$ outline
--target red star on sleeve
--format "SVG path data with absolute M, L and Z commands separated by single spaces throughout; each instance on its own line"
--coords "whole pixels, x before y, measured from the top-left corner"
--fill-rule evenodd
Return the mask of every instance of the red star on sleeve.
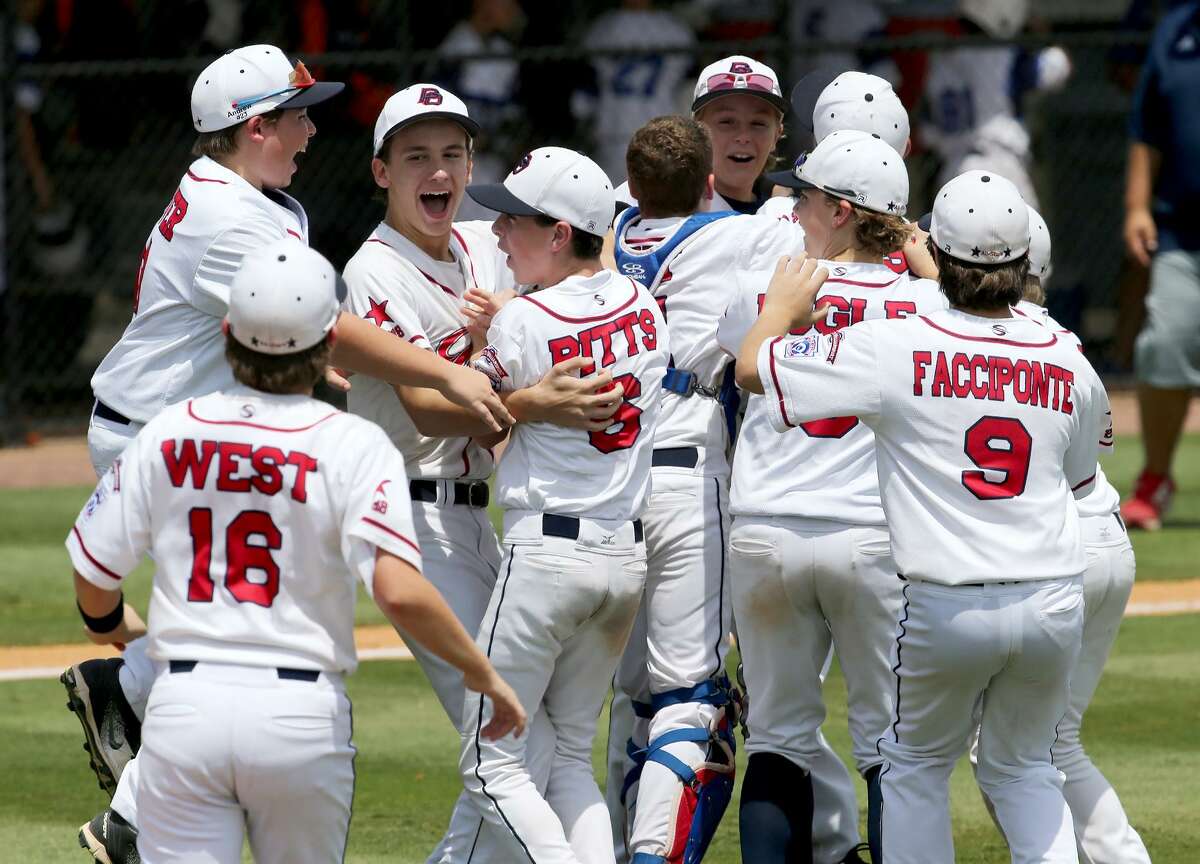
M 363 317 L 372 321 L 381 328 L 385 323 L 394 323 L 393 319 L 386 313 L 386 307 L 389 301 L 385 300 L 381 303 L 377 302 L 374 298 L 369 297 L 370 307 L 369 311 Z

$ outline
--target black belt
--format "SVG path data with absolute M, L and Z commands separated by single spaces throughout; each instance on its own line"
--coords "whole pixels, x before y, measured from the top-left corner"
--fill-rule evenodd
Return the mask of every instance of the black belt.
M 277 667 L 276 671 L 279 679 L 304 681 L 309 682 L 316 682 L 320 674 L 319 670 L 313 670 L 281 667 Z M 191 673 L 199 661 L 191 660 L 170 660 L 169 665 L 169 670 L 172 674 Z
M 679 447 L 675 448 L 665 448 L 652 450 L 652 467 L 668 467 L 695 468 L 699 460 L 698 448 L 693 447 Z
M 454 504 L 470 506 L 477 508 L 487 508 L 490 499 L 489 488 L 485 481 L 473 481 L 471 482 L 454 482 Z M 410 496 L 413 501 L 436 503 L 438 499 L 438 484 L 445 481 L 423 480 L 410 480 Z
M 543 535 L 575 540 L 579 538 L 580 528 L 580 521 L 577 517 L 554 514 L 543 514 L 542 521 L 542 531 Z M 644 535 L 642 521 L 638 519 L 633 521 L 634 536 L 635 542 L 643 542 Z
M 93 415 L 119 424 L 126 425 L 130 424 L 132 421 L 121 413 L 110 407 L 97 399 L 94 406 Z

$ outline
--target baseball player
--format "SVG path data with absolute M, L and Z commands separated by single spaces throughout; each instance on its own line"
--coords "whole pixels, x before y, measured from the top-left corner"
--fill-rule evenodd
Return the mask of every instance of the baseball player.
M 856 765 L 868 785 L 868 813 L 878 814 L 880 757 L 875 746 L 893 711 L 890 650 L 902 601 L 880 499 L 872 431 L 854 417 L 833 417 L 805 423 L 781 437 L 770 426 L 770 408 L 762 396 L 750 396 L 734 462 L 729 564 L 745 679 L 750 693 L 747 775 L 742 794 L 742 857 L 748 861 L 786 861 L 810 846 L 812 793 L 806 773 L 820 747 L 816 734 L 825 716 L 820 683 L 832 639 L 846 679 L 850 728 Z M 794 171 L 768 175 L 775 183 L 795 189 L 795 217 L 804 231 L 807 253 L 830 273 L 817 298 L 827 311 L 811 332 L 820 336 L 873 319 L 903 317 L 946 307 L 936 283 L 913 279 L 895 254 L 912 230 L 903 217 L 908 199 L 908 174 L 898 151 L 867 132 L 840 130 L 827 135 Z M 748 273 L 717 331 L 718 342 L 735 357 L 760 310 L 768 278 Z M 870 832 L 872 860 L 881 860 L 877 832 Z M 766 828 L 785 824 L 786 832 Z
M 347 264 L 344 275 L 348 286 L 347 310 L 399 338 L 435 352 L 453 363 L 467 364 L 475 350 L 472 341 L 483 307 L 514 284 L 489 222 L 452 222 L 470 175 L 473 138 L 478 129 L 459 97 L 435 84 L 413 84 L 390 97 L 375 124 L 372 170 L 388 201 L 386 216 Z M 405 457 L 418 541 L 424 552 L 424 572 L 469 632 L 477 633 L 501 563 L 499 545 L 486 511 L 494 455 L 479 437 L 489 432 L 487 427 L 434 391 L 360 378 L 348 396 L 348 409 L 379 424 Z M 463 792 L 455 806 L 448 830 L 429 860 L 451 862 L 487 854 L 487 832 L 480 833 L 481 816 Z M 452 722 L 461 730 L 464 687 L 461 672 L 432 653 L 414 645 L 413 651 Z M 570 419 L 536 411 L 547 406 L 539 383 L 505 397 L 516 416 L 568 424 Z M 620 399 L 579 390 L 577 401 L 604 405 L 604 419 L 586 428 L 603 429 Z M 551 372 L 546 380 L 583 386 L 588 382 Z M 459 433 L 448 437 L 429 437 L 422 432 Z M 599 376 L 600 386 L 612 386 L 608 373 Z
M 1097 463 L 1094 490 L 1076 502 L 1088 565 L 1083 577 L 1084 623 L 1080 653 L 1070 677 L 1070 699 L 1052 750 L 1054 764 L 1065 776 L 1063 792 L 1071 813 L 1080 860 L 1089 864 L 1149 864 L 1150 858 L 1140 837 L 1130 823 L 1116 792 L 1086 754 L 1079 739 L 1082 718 L 1098 684 L 1110 650 L 1118 631 L 1135 577 L 1135 554 L 1119 515 L 1119 495 Z M 1031 206 L 1028 211 L 1030 226 L 1029 270 L 1023 299 L 1014 306 L 1014 311 L 1042 322 L 1052 332 L 1082 348 L 1077 337 L 1054 321 L 1046 311 L 1043 281 L 1051 271 L 1051 237 L 1043 218 Z M 971 753 L 974 768 L 978 766 L 977 736 Z
M 316 131 L 307 109 L 339 93 L 342 84 L 314 81 L 301 63 L 293 64 L 275 46 L 255 45 L 236 49 L 211 62 L 197 77 L 190 99 L 198 159 L 191 164 L 144 246 L 135 286 L 134 315 L 119 341 L 104 358 L 91 381 L 97 400 L 89 428 L 89 448 L 94 467 L 102 474 L 138 431 L 165 406 L 232 385 L 231 373 L 222 359 L 221 325 L 231 280 L 245 252 L 290 235 L 307 243 L 308 219 L 300 203 L 283 192 L 296 170 L 295 158 Z M 85 733 L 93 767 L 105 791 L 116 792 L 116 810 L 136 826 L 136 775 L 115 788 L 138 742 L 137 727 L 154 674 L 143 643 L 134 642 L 120 659 L 91 661 L 68 668 L 62 678 Z M 354 316 L 347 316 L 334 355 L 337 364 L 386 379 L 433 386 L 484 416 L 512 420 L 481 375 L 385 334 Z
M 421 576 L 402 459 L 378 427 L 311 399 L 312 386 L 324 376 L 339 320 L 338 276 L 329 262 L 297 240 L 288 237 L 247 253 L 229 289 L 224 331 L 235 386 L 166 408 L 142 430 L 104 476 L 67 538 L 80 610 L 90 637 L 102 644 L 132 638 L 121 593 L 122 580 L 151 549 L 157 564 L 149 620 L 149 655 L 162 670 L 147 704 L 141 751 L 139 852 L 144 861 L 240 862 L 244 835 L 259 862 L 326 862 L 344 858 L 354 784 L 350 707 L 342 678 L 356 667 L 353 633 L 355 579 L 360 578 L 388 618 L 459 669 L 492 705 L 487 737 L 523 732 L 524 710 L 434 589 Z
M 997 175 L 968 171 L 938 191 L 931 224 L 942 289 L 952 308 L 896 321 L 872 321 L 827 335 L 786 336 L 789 327 L 814 325 L 828 314 L 812 304 L 827 274 L 812 262 L 781 261 L 760 314 L 738 355 L 737 376 L 744 388 L 764 393 L 774 427 L 781 431 L 821 417 L 854 415 L 874 429 L 882 501 L 903 596 L 893 655 L 895 706 L 887 732 L 880 738 L 883 860 L 897 864 L 953 862 L 948 795 L 949 773 L 967 745 L 975 705 L 982 704 L 979 782 L 992 802 L 1016 862 L 1075 862 L 1077 858 L 1060 775 L 1049 759 L 1057 724 L 1068 708 L 1068 678 L 1079 650 L 1083 621 L 1082 574 L 1087 564 L 1073 498 L 1091 493 L 1098 450 L 1111 442 L 1107 397 L 1098 376 L 1073 344 L 1009 309 L 1021 296 L 1028 267 L 1028 214 L 1015 186 Z
M 595 101 L 588 107 L 594 118 L 596 161 L 611 178 L 625 178 L 625 153 L 630 138 L 643 124 L 658 116 L 673 114 L 679 109 L 692 59 L 684 50 L 696 41 L 689 27 L 670 11 L 653 8 L 654 4 L 645 0 L 623 0 L 620 7 L 599 16 L 583 35 L 582 45 L 588 53 L 618 50 L 641 45 L 651 47 L 651 52 L 618 56 L 598 55 L 592 60 L 595 76 Z
M 790 199 L 765 197 L 759 194 L 759 180 L 781 135 L 783 114 L 787 107 L 775 74 L 769 66 L 744 56 L 729 56 L 703 69 L 694 87 L 693 118 L 707 126 L 713 138 L 713 190 L 705 193 L 700 208 L 706 212 L 732 211 L 773 216 L 792 224 Z M 639 760 L 630 753 L 645 749 L 651 708 L 647 702 L 634 706 L 622 688 L 616 688 L 610 710 L 607 798 L 613 821 L 613 835 L 620 862 L 626 861 L 627 811 L 639 773 Z M 852 782 L 843 762 L 821 737 L 823 750 L 813 764 L 814 786 L 819 790 L 817 814 L 814 820 L 814 844 L 823 860 L 838 861 L 859 843 L 857 809 Z M 646 660 L 632 654 L 644 651 L 640 616 L 621 668 L 645 668 Z M 637 203 L 625 183 L 617 192 L 631 204 Z M 802 242 L 802 232 L 794 228 L 796 246 Z M 719 313 L 728 302 L 726 297 L 717 304 Z
M 640 204 L 621 212 L 615 231 L 616 270 L 649 288 L 672 332 L 671 352 L 651 461 L 652 492 L 644 516 L 648 579 L 636 644 L 626 651 L 616 681 L 649 721 L 636 727 L 632 745 L 643 763 L 639 780 L 626 776 L 624 807 L 635 808 L 627 848 L 634 861 L 680 861 L 687 847 L 690 860 L 698 860 L 717 826 L 733 787 L 733 742 L 730 687 L 724 673 L 730 613 L 724 549 L 728 523 L 730 421 L 738 403 L 729 362 L 714 341 L 718 317 L 727 301 L 729 283 L 740 269 L 761 269 L 797 249 L 794 227 L 769 217 L 740 215 L 735 211 L 699 212 L 706 194 L 712 195 L 712 149 L 708 129 L 696 120 L 668 115 L 649 122 L 635 133 L 626 152 L 630 187 Z M 692 794 L 694 781 L 705 787 L 699 795 Z
M 478 638 L 498 670 L 511 682 L 530 713 L 541 706 L 554 728 L 556 746 L 545 798 L 530 777 L 525 741 L 509 737 L 488 743 L 478 733 L 488 716 L 486 704 L 467 693 L 461 767 L 468 791 L 490 823 L 506 831 L 509 849 L 520 859 L 541 862 L 614 862 L 608 813 L 592 773 L 591 750 L 597 718 L 637 610 L 645 582 L 646 558 L 641 518 L 649 494 L 651 455 L 670 347 L 661 310 L 642 284 L 603 268 L 598 255 L 614 214 L 614 195 L 607 177 L 592 160 L 564 148 L 542 147 L 525 155 L 502 184 L 468 187 L 474 200 L 501 213 L 494 226 L 518 284 L 544 286 L 507 303 L 492 320 L 488 345 L 475 363 L 504 391 L 529 385 L 556 362 L 575 355 L 590 359 L 583 375 L 605 367 L 624 388 L 624 400 L 608 429 L 586 433 L 537 422 L 515 427 L 498 469 L 497 484 L 504 515 L 504 559 Z

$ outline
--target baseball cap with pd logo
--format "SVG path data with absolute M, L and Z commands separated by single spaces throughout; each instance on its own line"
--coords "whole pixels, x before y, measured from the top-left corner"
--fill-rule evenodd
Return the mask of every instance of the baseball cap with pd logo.
M 298 240 L 289 237 L 252 251 L 246 255 L 232 282 L 226 320 L 233 338 L 247 348 L 260 353 L 282 355 L 300 352 L 318 344 L 333 327 L 346 294 L 345 284 L 327 259 Z
M 552 146 L 539 148 L 525 154 L 501 184 L 481 184 L 468 186 L 467 192 L 478 204 L 501 213 L 528 216 L 543 215 L 563 221 L 586 233 L 602 236 L 609 230 L 615 214 L 615 194 L 610 180 L 601 168 L 590 158 L 570 149 Z
M 301 62 L 291 63 L 280 49 L 274 46 L 262 44 L 237 48 L 216 59 L 201 72 L 192 89 L 191 106 L 194 127 L 197 132 L 210 132 L 234 126 L 250 118 L 279 108 L 298 109 L 318 104 L 338 94 L 345 86 L 341 82 L 316 82 Z
M 701 72 L 696 82 L 691 109 L 694 115 L 705 105 L 721 97 L 736 94 L 748 94 L 764 99 L 772 105 L 782 114 L 786 113 L 789 103 L 783 96 L 775 71 L 767 65 L 746 56 L 734 55 L 712 63 Z
M 928 231 L 935 246 L 942 252 L 962 261 L 975 264 L 1000 264 L 1016 260 L 1027 254 L 1030 246 L 1030 225 L 1027 205 L 1012 182 L 990 171 L 974 170 L 963 173 L 946 183 L 937 194 L 932 212 L 919 220 L 919 227 Z
M 479 124 L 470 118 L 465 103 L 452 93 L 434 84 L 417 83 L 398 91 L 387 100 L 375 124 L 373 142 L 373 154 L 378 156 L 388 138 L 401 129 L 415 122 L 430 119 L 446 119 L 459 123 L 473 140 L 481 130 Z
M 798 158 L 792 171 L 768 173 L 766 178 L 775 184 L 794 189 L 817 189 L 835 197 L 844 199 L 859 207 L 890 215 L 902 216 L 906 211 L 909 193 L 909 180 L 902 156 L 878 135 L 854 130 L 840 130 L 831 133 L 819 142 L 812 152 Z

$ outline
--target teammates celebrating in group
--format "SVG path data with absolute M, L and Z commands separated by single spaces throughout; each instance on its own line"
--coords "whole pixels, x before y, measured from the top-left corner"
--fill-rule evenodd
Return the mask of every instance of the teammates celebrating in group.
M 557 146 L 530 149 L 501 184 L 469 185 L 476 124 L 454 93 L 417 83 L 389 98 L 375 125 L 370 171 L 387 198 L 385 217 L 339 275 L 308 243 L 304 208 L 283 192 L 314 129 L 306 110 L 338 92 L 268 45 L 229 52 L 201 72 L 191 96 L 197 159 L 143 249 L 133 321 L 92 380 L 97 399 L 89 440 L 100 483 L 67 538 L 88 637 L 124 646 L 123 659 L 78 663 L 62 675 L 110 808 L 82 827 L 79 842 L 99 861 L 239 860 L 245 834 L 257 861 L 333 861 L 344 855 L 354 781 L 345 675 L 354 671 L 353 584 L 359 578 L 411 648 L 460 738 L 463 788 L 430 862 L 699 863 L 732 796 L 738 721 L 750 752 L 739 816 L 745 862 L 953 862 L 947 781 L 955 761 L 970 748 L 981 790 L 1017 862 L 1149 862 L 1117 798 L 1078 744 L 1080 718 L 1095 688 L 1133 580 L 1132 552 L 1096 456 L 1112 447 L 1106 392 L 1071 335 L 1046 316 L 1040 282 L 1049 272 L 1049 232 L 1007 179 L 983 170 L 960 175 L 939 191 L 922 233 L 908 220 L 908 116 L 886 81 L 852 71 L 837 77 L 816 100 L 816 149 L 768 179 L 783 196 L 755 197 L 789 105 L 771 68 L 741 55 L 710 64 L 697 81 L 691 117 L 658 117 L 632 135 L 620 190 L 589 157 Z M 855 767 L 866 782 L 868 844 L 859 844 L 854 784 L 823 738 L 822 680 L 835 651 L 846 676 Z M 121 580 L 149 550 L 157 564 L 147 625 L 121 599 Z M 590 768 L 597 720 L 610 682 L 614 691 L 606 801 Z M 320 377 L 347 388 L 350 417 L 310 398 Z M 463 194 L 500 214 L 494 222 L 454 222 Z M 725 676 L 726 653 L 736 627 L 744 693 Z M 492 469 L 505 523 L 501 545 L 487 517 Z M 926 231 L 928 248 L 916 276 L 902 251 Z

